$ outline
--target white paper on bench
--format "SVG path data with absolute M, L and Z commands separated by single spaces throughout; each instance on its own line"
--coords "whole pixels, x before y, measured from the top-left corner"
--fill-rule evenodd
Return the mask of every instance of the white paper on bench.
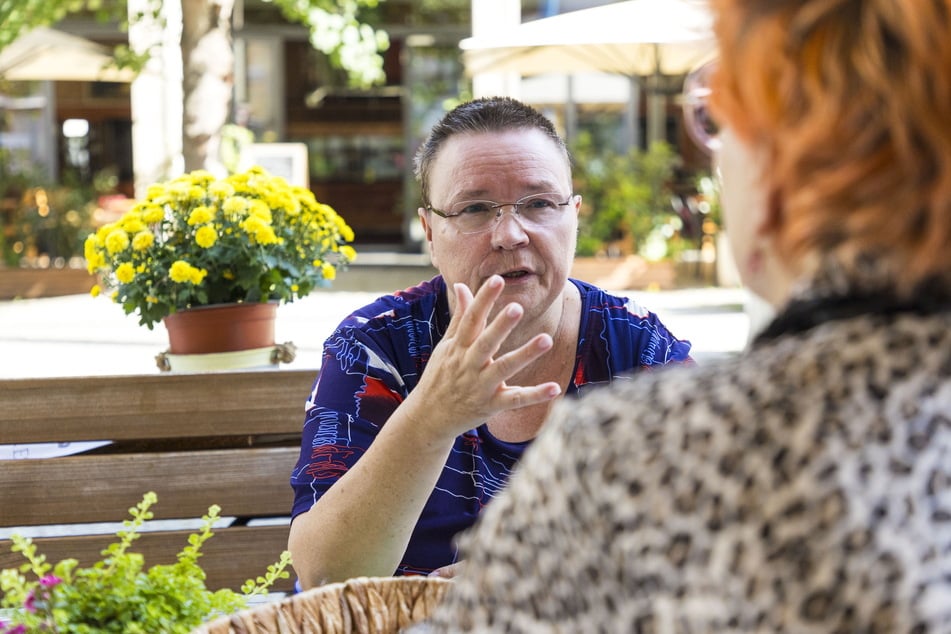
M 66 456 L 91 450 L 111 443 L 111 441 L 86 441 L 82 442 L 46 443 L 11 444 L 0 445 L 0 460 L 53 458 Z

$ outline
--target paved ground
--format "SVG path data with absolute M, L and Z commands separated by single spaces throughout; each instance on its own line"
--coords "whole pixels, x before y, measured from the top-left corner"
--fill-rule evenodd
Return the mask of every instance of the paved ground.
M 63 297 L 0 302 L 0 378 L 111 375 L 159 372 L 153 357 L 167 349 L 166 333 L 161 325 L 150 331 L 106 298 L 93 298 L 83 294 Z M 746 344 L 751 323 L 743 309 L 748 295 L 743 289 L 705 288 L 701 289 L 649 292 L 641 291 L 622 292 L 658 314 L 676 335 L 693 341 L 695 358 L 702 362 L 737 354 Z M 293 342 L 298 348 L 297 359 L 286 368 L 315 368 L 319 365 L 321 344 L 341 319 L 352 309 L 368 302 L 381 293 L 373 291 L 320 291 L 292 304 L 280 307 L 276 328 L 277 342 Z

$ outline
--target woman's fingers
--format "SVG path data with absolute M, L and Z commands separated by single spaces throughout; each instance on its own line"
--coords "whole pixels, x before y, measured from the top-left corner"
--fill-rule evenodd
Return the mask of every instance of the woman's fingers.
M 463 565 L 465 562 L 460 561 L 437 569 L 431 572 L 428 576 L 433 577 L 440 577 L 450 579 L 454 577 L 460 573 Z
M 463 345 L 468 346 L 484 331 L 488 316 L 504 288 L 504 281 L 499 275 L 493 275 L 472 295 L 470 289 L 463 284 L 456 284 L 457 309 L 451 322 L 457 322 L 455 328 L 451 327 L 447 334 L 453 333 Z M 460 297 L 468 295 L 466 299 L 460 301 Z
M 551 336 L 543 333 L 536 336 L 520 347 L 499 355 L 500 348 L 524 315 L 524 308 L 515 303 L 508 304 L 489 322 L 489 316 L 504 288 L 504 279 L 492 275 L 473 296 L 466 284 L 454 284 L 456 307 L 446 334 L 434 351 L 422 380 L 425 385 L 425 399 L 444 408 L 450 403 L 454 414 L 451 418 L 460 420 L 481 419 L 500 411 L 549 401 L 561 393 L 560 385 L 552 382 L 529 386 L 510 386 L 505 382 L 550 350 L 553 345 Z
M 499 382 L 505 381 L 514 375 L 547 352 L 553 347 L 553 339 L 547 332 L 534 337 L 524 345 L 507 353 L 503 354 L 492 360 L 491 370 Z
M 533 386 L 504 386 L 494 398 L 495 411 L 502 411 L 536 405 L 550 401 L 561 394 L 561 388 L 557 382 L 548 382 Z
M 471 353 L 478 359 L 477 363 L 484 364 L 492 360 L 505 340 L 523 316 L 524 310 L 519 304 L 511 303 L 504 307 L 492 321 L 482 329 L 481 333 L 474 339 L 470 347 Z
M 456 300 L 455 312 L 451 317 L 449 326 L 445 334 L 446 337 L 454 336 L 455 332 L 458 328 L 458 324 L 469 309 L 473 300 L 473 296 L 470 289 L 464 283 L 454 283 L 453 290 Z

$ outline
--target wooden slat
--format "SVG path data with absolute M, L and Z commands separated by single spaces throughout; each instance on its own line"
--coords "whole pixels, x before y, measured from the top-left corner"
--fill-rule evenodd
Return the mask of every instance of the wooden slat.
M 225 516 L 253 517 L 289 515 L 293 497 L 288 478 L 299 456 L 299 447 L 278 447 L 203 451 L 106 455 L 85 455 L 47 459 L 4 461 L 0 466 L 0 525 L 9 526 L 119 521 L 127 518 L 127 509 L 139 502 L 146 491 L 156 491 L 159 501 L 153 508 L 155 518 L 182 518 L 201 517 L 211 504 L 218 504 Z
M 287 544 L 288 526 L 284 525 L 216 528 L 214 536 L 203 545 L 199 562 L 207 574 L 206 585 L 211 589 L 229 588 L 238 592 L 245 580 L 265 574 L 268 565 L 276 563 Z M 116 535 L 110 535 L 51 537 L 33 539 L 39 553 L 46 555 L 48 561 L 54 563 L 66 558 L 76 558 L 81 566 L 87 566 L 101 559 L 101 551 L 109 544 L 117 541 Z M 187 536 L 192 530 L 145 532 L 134 544 L 132 550 L 143 554 L 145 566 L 174 563 L 177 554 L 187 543 Z M 20 553 L 11 553 L 9 540 L 0 540 L 0 569 L 15 567 L 25 562 Z M 271 591 L 291 591 L 295 573 L 290 569 L 291 577 L 276 584 Z
M 111 440 L 115 443 L 94 452 L 52 459 L 0 461 L 0 527 L 45 526 L 43 534 L 55 534 L 60 525 L 71 525 L 62 536 L 35 540 L 51 562 L 74 556 L 85 566 L 101 558 L 101 549 L 116 540 L 115 535 L 75 535 L 86 522 L 120 523 L 147 490 L 158 493 L 158 502 L 152 509 L 156 519 L 196 519 L 213 504 L 220 505 L 222 516 L 243 518 L 287 517 L 293 497 L 288 480 L 298 456 L 305 402 L 317 370 L 306 369 L 228 373 L 0 380 L 0 443 L 72 442 L 86 440 Z M 287 546 L 287 525 L 219 528 L 203 548 L 202 567 L 207 571 L 209 587 L 239 589 L 244 580 L 264 573 Z M 144 554 L 147 565 L 173 562 L 191 530 L 147 532 L 136 543 L 136 550 Z M 9 542 L 0 541 L 0 569 L 18 564 L 20 555 L 9 552 Z M 274 590 L 290 591 L 293 581 L 283 581 Z
M 87 440 L 122 440 L 230 435 L 299 433 L 303 423 L 305 403 L 316 375 L 316 369 L 186 375 L 169 374 L 99 377 L 12 379 L 0 381 L 0 443 L 73 442 Z
M 92 276 L 84 269 L 55 269 L 5 268 L 0 265 L 0 300 L 36 298 L 88 293 L 97 281 L 96 277 Z M 0 222 L 0 228 L 5 223 Z

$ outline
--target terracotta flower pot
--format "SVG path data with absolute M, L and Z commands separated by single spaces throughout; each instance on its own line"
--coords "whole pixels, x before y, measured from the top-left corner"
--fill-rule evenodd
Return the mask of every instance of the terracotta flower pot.
M 169 336 L 169 353 L 179 355 L 230 352 L 275 346 L 275 326 L 277 302 L 265 303 L 249 303 L 219 304 L 192 308 L 169 315 L 163 319 Z

